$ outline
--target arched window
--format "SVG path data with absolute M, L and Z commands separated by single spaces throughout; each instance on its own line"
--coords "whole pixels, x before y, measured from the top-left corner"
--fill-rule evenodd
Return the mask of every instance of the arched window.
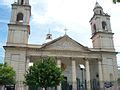
M 93 27 L 96 32 L 96 25 L 94 23 Z
M 102 11 L 100 9 L 100 14 L 102 14 Z
M 21 0 L 21 5 L 23 5 L 24 1 L 25 0 Z
M 18 13 L 17 16 L 17 20 L 15 21 L 22 22 L 23 22 L 23 14 L 22 13 Z
M 96 32 L 96 24 L 93 24 L 93 30 L 92 34 L 95 34 Z
M 102 24 L 102 28 L 103 30 L 107 30 L 107 25 L 105 21 L 103 21 Z

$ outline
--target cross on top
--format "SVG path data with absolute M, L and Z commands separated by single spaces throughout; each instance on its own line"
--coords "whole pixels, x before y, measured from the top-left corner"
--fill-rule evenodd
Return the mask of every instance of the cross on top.
M 69 29 L 65 28 L 64 30 L 65 32 L 65 36 L 67 34 L 67 30 Z

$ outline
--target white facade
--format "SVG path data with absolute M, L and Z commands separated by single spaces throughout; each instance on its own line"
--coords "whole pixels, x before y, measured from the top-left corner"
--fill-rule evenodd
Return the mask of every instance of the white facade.
M 55 57 L 57 60 L 56 62 L 58 63 L 59 67 L 64 68 L 64 75 L 66 79 L 68 84 L 72 86 L 72 90 L 79 90 L 80 88 L 78 85 L 79 81 L 86 81 L 86 84 L 87 90 L 91 90 L 94 88 L 94 84 L 100 83 L 99 84 L 99 86 L 100 90 L 101 90 L 105 89 L 104 84 L 106 82 L 110 82 L 114 83 L 110 90 L 117 90 L 116 85 L 117 75 L 117 65 L 116 54 L 114 47 L 113 38 L 113 34 L 111 28 L 110 21 L 110 17 L 109 15 L 104 13 L 102 8 L 97 2 L 94 9 L 94 14 L 90 21 L 91 28 L 92 32 L 92 37 L 91 37 L 93 44 L 93 48 L 89 48 L 82 45 L 68 36 L 69 35 L 65 35 L 56 39 L 41 45 L 32 45 L 28 44 L 28 39 L 30 31 L 29 21 L 30 19 L 31 12 L 31 8 L 29 4 L 29 0 L 18 0 L 16 3 L 12 4 L 12 16 L 9 24 L 8 25 L 8 37 L 7 42 L 5 47 L 4 45 L 5 53 L 5 62 L 6 62 L 13 67 L 16 72 L 16 79 L 17 83 L 16 86 L 16 90 L 27 90 L 27 89 L 22 83 L 24 80 L 24 76 L 25 72 L 28 68 L 29 62 L 34 62 L 39 58 L 49 56 Z M 80 64 L 84 65 L 86 69 L 82 70 L 80 69 Z M 62 88 L 62 84 L 56 89 L 60 90 Z M 98 90 L 97 87 L 95 88 Z

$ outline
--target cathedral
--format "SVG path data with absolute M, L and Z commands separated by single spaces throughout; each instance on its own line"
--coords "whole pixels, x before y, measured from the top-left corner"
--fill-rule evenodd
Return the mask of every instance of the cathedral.
M 18 0 L 12 4 L 12 9 L 10 22 L 8 24 L 8 36 L 6 44 L 4 47 L 5 51 L 5 62 L 7 62 L 16 72 L 16 81 L 15 90 L 33 90 L 23 84 L 24 79 L 24 75 L 26 71 L 29 67 L 29 63 L 33 63 L 38 59 L 42 57 L 50 56 L 56 58 L 56 62 L 60 68 L 64 68 L 64 72 L 63 72 L 65 80 L 64 84 L 61 83 L 57 88 L 53 89 L 47 89 L 50 90 L 117 90 L 117 83 L 116 83 L 118 75 L 117 70 L 117 61 L 116 56 L 117 52 L 115 51 L 113 37 L 114 33 L 112 31 L 110 23 L 110 15 L 104 12 L 102 7 L 100 6 L 98 2 L 97 1 L 93 10 L 94 14 L 90 20 L 91 30 L 92 33 L 90 38 L 91 38 L 93 46 L 93 48 L 89 48 L 84 46 L 78 42 L 74 40 L 69 36 L 66 34 L 53 40 L 52 39 L 52 35 L 49 33 L 46 38 L 47 42 L 41 45 L 31 44 L 28 43 L 28 39 L 30 35 L 30 25 L 31 7 L 29 3 L 29 0 Z

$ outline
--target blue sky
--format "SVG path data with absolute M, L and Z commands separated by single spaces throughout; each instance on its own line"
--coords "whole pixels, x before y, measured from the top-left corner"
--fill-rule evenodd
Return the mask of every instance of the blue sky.
M 91 34 L 91 28 L 89 22 L 89 21 L 93 14 L 93 9 L 95 5 L 96 0 L 30 0 L 30 3 L 32 7 L 32 14 L 30 23 L 31 25 L 31 33 L 29 39 L 29 43 L 34 44 L 41 44 L 45 42 L 46 35 L 50 29 L 54 39 L 65 34 L 64 29 L 66 28 L 68 29 L 67 34 L 74 39 L 85 46 L 92 47 L 91 38 L 90 40 Z M 112 31 L 115 33 L 114 38 L 115 47 L 116 51 L 120 52 L 120 42 L 119 38 L 120 34 L 120 24 L 119 26 L 120 20 L 120 4 L 114 4 L 113 5 L 112 0 L 97 0 L 104 10 L 104 12 L 110 14 L 111 18 L 111 23 Z M 5 45 L 7 39 L 7 35 L 8 29 L 7 24 L 9 23 L 11 11 L 11 4 L 16 0 L 0 0 L 0 62 L 3 62 L 4 54 L 4 50 L 2 46 Z M 120 54 L 117 55 L 118 63 L 120 66 Z
M 7 36 L 7 24 L 9 20 L 10 16 L 10 10 L 7 6 L 6 8 L 6 5 L 0 5 L 0 62 L 3 62 L 4 54 L 4 50 L 2 46 L 5 44 Z M 4 9 L 4 7 L 5 7 L 5 8 Z

